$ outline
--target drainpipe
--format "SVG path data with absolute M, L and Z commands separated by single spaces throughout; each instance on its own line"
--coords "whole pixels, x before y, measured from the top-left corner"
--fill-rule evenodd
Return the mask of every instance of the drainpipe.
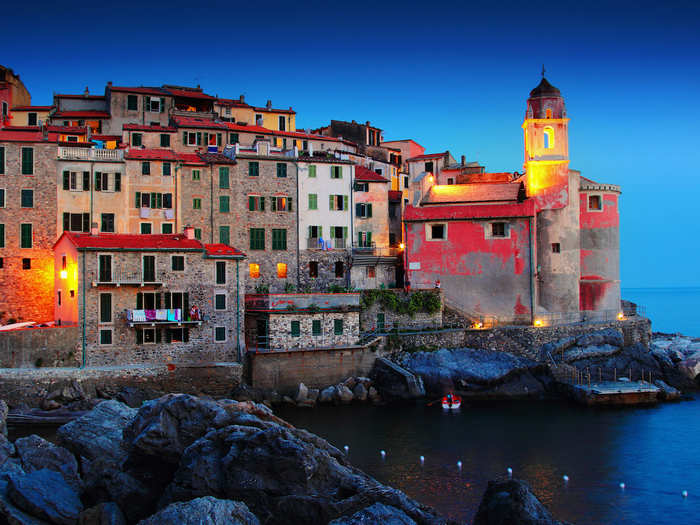
M 239 286 L 239 260 L 236 260 L 236 341 L 238 360 L 241 363 L 242 359 L 240 344 L 240 309 Z
M 92 222 L 96 222 L 93 216 L 94 208 L 94 187 L 95 183 L 94 172 L 94 162 L 90 162 L 90 178 L 89 182 L 90 190 L 90 229 L 92 229 Z
M 210 173 L 210 243 L 214 243 L 214 229 L 213 208 L 214 210 L 213 201 L 214 203 L 213 196 L 214 185 L 213 178 L 213 164 L 209 163 Z
M 299 169 L 298 160 L 293 161 L 296 171 L 296 220 L 297 238 L 296 249 L 297 283 L 297 292 L 300 292 L 300 253 L 299 255 L 300 249 L 299 245 L 300 241 L 299 220 L 300 220 L 299 213 L 301 203 L 299 197 Z
M 530 284 L 530 295 L 531 317 L 531 324 L 534 324 L 535 310 L 534 285 L 534 276 L 533 269 L 534 271 L 533 250 L 533 220 L 531 216 L 529 219 L 529 234 L 528 238 L 529 244 L 529 250 Z
M 173 198 L 171 203 L 173 207 L 174 215 L 174 223 L 175 221 L 174 229 L 174 233 L 178 233 L 180 230 L 178 223 L 178 205 L 179 201 L 178 194 L 178 175 L 181 168 L 180 163 L 175 163 L 175 172 L 174 191 Z
M 85 259 L 87 254 L 83 253 L 82 260 L 83 271 L 82 272 L 83 276 L 82 281 L 82 307 L 83 311 L 82 316 L 82 363 L 81 368 L 85 368 L 86 364 L 86 277 L 86 263 Z

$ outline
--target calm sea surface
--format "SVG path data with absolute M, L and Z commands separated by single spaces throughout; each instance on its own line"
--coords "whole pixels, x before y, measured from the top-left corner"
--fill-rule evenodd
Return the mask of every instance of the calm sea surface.
M 395 407 L 352 406 L 343 408 L 319 407 L 313 410 L 285 409 L 279 414 L 296 425 L 317 433 L 339 448 L 348 444 L 352 463 L 383 482 L 402 490 L 412 497 L 455 519 L 471 522 L 489 480 L 506 475 L 506 469 L 511 466 L 515 476 L 528 481 L 537 495 L 558 518 L 578 524 L 700 524 L 700 396 L 693 400 L 642 408 L 612 409 L 590 409 L 562 402 L 512 402 L 471 404 L 456 414 L 447 414 L 425 402 Z M 700 309 L 700 288 L 680 289 L 623 289 L 623 297 L 645 306 L 655 331 L 674 332 L 700 337 L 700 326 L 695 317 Z M 565 474 L 571 479 L 566 485 L 562 479 Z M 384 461 L 379 454 L 382 449 L 387 453 Z M 681 497 L 683 489 L 688 491 L 688 498 Z M 420 455 L 425 457 L 425 464 L 420 466 Z

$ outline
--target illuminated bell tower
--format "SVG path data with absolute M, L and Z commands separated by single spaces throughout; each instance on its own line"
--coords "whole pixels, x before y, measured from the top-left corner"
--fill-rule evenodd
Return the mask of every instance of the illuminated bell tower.
M 524 132 L 526 188 L 528 196 L 536 201 L 536 234 L 537 244 L 536 259 L 537 304 L 539 310 L 553 313 L 578 312 L 579 307 L 580 248 L 579 174 L 569 170 L 568 131 L 568 121 L 564 100 L 559 89 L 551 85 L 544 76 L 544 67 L 542 81 L 529 94 L 523 127 Z

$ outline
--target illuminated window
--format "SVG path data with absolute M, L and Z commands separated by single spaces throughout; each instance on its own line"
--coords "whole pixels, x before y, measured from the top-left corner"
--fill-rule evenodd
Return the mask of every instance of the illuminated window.
M 250 277 L 253 278 L 259 278 L 260 276 L 260 268 L 259 264 L 254 263 L 250 263 L 249 265 L 249 269 Z
M 287 278 L 287 264 L 285 263 L 278 263 L 277 266 L 277 277 L 280 278 Z
M 549 127 L 545 127 L 543 131 L 544 143 L 544 149 L 552 149 L 554 146 L 554 132 L 553 128 Z
M 600 211 L 602 210 L 602 200 L 600 195 L 589 195 L 588 200 L 588 208 L 589 210 Z
M 547 108 L 546 111 L 546 118 L 552 118 L 552 112 L 551 108 Z
M 368 266 L 367 269 L 367 277 L 370 278 L 375 278 L 376 276 L 376 267 L 374 266 Z

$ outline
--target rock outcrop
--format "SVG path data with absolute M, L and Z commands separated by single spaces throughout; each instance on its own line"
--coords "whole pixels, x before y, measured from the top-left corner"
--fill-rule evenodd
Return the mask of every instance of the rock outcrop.
M 259 525 L 259 520 L 248 509 L 244 503 L 226 500 L 221 500 L 208 496 L 184 502 L 172 503 L 149 518 L 141 521 L 138 525 L 184 525 L 188 524 L 217 525 Z
M 386 358 L 381 357 L 376 359 L 371 374 L 375 387 L 381 394 L 385 398 L 390 400 L 395 399 L 413 399 L 425 396 L 425 389 L 423 381 L 419 375 L 413 370 L 409 370 L 406 366 L 402 366 Z

